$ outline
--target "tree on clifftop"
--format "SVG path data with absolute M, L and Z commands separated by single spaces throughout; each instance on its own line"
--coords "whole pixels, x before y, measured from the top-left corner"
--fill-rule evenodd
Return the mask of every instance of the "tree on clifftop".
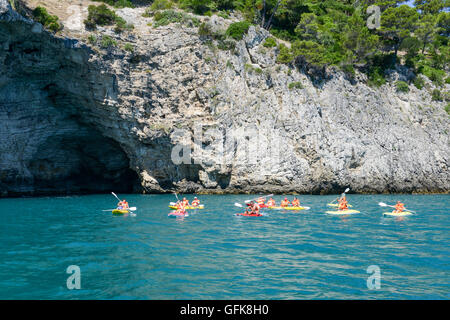
M 410 36 L 411 33 L 416 29 L 419 16 L 418 12 L 413 8 L 407 5 L 402 5 L 398 7 L 390 7 L 383 12 L 381 18 L 381 33 L 384 38 L 385 42 L 393 45 L 395 59 L 397 56 L 398 50 L 404 39 Z

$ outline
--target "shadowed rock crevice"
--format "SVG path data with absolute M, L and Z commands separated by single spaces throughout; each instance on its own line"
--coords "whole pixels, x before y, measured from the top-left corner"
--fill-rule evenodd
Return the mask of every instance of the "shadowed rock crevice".
M 0 67 L 0 147 L 3 151 L 0 155 L 0 196 L 100 193 L 114 191 L 124 193 L 141 191 L 138 174 L 131 169 L 131 162 L 122 145 L 112 137 L 107 136 L 109 124 L 98 126 L 91 124 L 96 119 L 118 119 L 117 115 L 105 108 L 93 112 L 98 102 L 113 97 L 117 90 L 115 76 L 103 73 L 86 63 L 89 49 L 80 46 L 72 47 L 76 42 L 56 39 L 44 31 L 32 33 L 33 23 L 25 20 L 19 20 L 13 25 L 0 20 Z
M 124 193 L 134 192 L 138 190 L 139 182 L 137 174 L 129 168 L 129 159 L 117 143 L 111 139 L 106 138 L 97 132 L 83 127 L 74 132 L 49 137 L 41 144 L 27 166 L 33 178 L 34 194 L 71 193 L 99 193 L 113 191 Z

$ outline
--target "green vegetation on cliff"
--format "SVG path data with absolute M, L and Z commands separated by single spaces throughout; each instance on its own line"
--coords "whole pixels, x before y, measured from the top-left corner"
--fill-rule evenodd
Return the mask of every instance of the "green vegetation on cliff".
M 250 26 L 250 22 L 244 21 L 242 22 L 231 23 L 226 32 L 226 35 L 236 40 L 238 40 L 242 39 L 243 35 L 247 32 Z
M 106 5 L 103 4 L 98 6 L 92 5 L 88 6 L 88 16 L 84 23 L 87 29 L 96 29 L 96 25 L 102 26 L 111 25 L 115 25 L 115 32 L 119 33 L 125 30 L 130 30 L 134 28 L 134 26 L 130 24 L 127 24 L 125 20 L 117 15 L 113 10 L 109 9 Z
M 450 31 L 450 12 L 448 12 L 450 0 L 415 0 L 412 7 L 402 1 L 386 0 L 204 0 L 156 0 L 166 3 L 174 3 L 179 7 L 196 13 L 209 15 L 213 12 L 218 12 L 222 17 L 226 12 L 240 11 L 245 21 L 231 24 L 226 35 L 237 40 L 241 39 L 251 24 L 258 25 L 270 31 L 274 36 L 292 42 L 291 48 L 279 46 L 278 63 L 291 63 L 297 61 L 303 61 L 317 67 L 334 65 L 353 74 L 356 67 L 367 73 L 371 83 L 377 86 L 384 84 L 385 69 L 393 68 L 395 64 L 403 64 L 411 69 L 417 74 L 423 74 L 439 86 L 444 84 L 445 69 L 448 65 L 450 52 L 448 42 Z M 380 10 L 379 20 L 375 12 L 367 9 L 371 6 L 377 6 Z M 270 40 L 265 45 L 269 47 L 276 45 Z
M 54 32 L 56 32 L 62 29 L 62 25 L 58 22 L 58 17 L 54 15 L 50 15 L 45 8 L 38 6 L 33 11 L 33 16 L 36 21 L 40 23 L 45 27 L 49 29 Z

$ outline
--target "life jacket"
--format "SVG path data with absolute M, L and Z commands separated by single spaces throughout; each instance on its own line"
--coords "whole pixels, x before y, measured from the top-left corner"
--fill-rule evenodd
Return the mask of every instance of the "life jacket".
M 265 200 L 264 198 L 258 198 L 257 201 L 258 204 L 264 204 Z
M 400 204 L 396 204 L 395 207 L 396 211 L 398 212 L 402 212 L 405 208 L 403 203 L 398 203 Z
M 345 200 L 341 200 L 343 201 L 339 201 L 339 210 L 346 210 L 348 209 L 347 205 L 347 201 Z
M 283 200 L 281 203 L 281 205 L 282 207 L 289 206 L 290 202 L 287 200 Z
M 298 199 L 294 199 L 292 202 L 292 206 L 300 206 L 300 201 Z
M 268 200 L 267 205 L 270 206 L 275 206 L 275 202 L 272 198 Z
M 198 206 L 200 203 L 201 202 L 197 199 L 198 200 L 194 199 L 191 204 L 193 206 Z

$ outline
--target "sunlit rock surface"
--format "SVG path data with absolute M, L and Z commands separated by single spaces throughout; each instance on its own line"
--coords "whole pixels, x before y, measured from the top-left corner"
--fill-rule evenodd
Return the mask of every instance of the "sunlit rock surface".
M 98 43 L 106 34 L 116 40 L 118 46 L 106 49 L 88 43 L 88 31 L 69 32 L 56 36 L 46 31 L 38 24 L 12 10 L 7 0 L 0 1 L 0 196 L 119 191 L 124 192 L 164 192 L 175 190 L 182 192 L 284 192 L 315 193 L 338 192 L 349 186 L 353 192 L 448 192 L 450 188 L 449 157 L 449 118 L 442 102 L 431 101 L 432 83 L 428 81 L 422 91 L 410 84 L 410 93 L 396 92 L 394 82 L 412 76 L 402 69 L 392 70 L 388 84 L 375 89 L 366 85 L 364 75 L 359 73 L 352 80 L 336 70 L 311 70 L 304 66 L 289 67 L 275 63 L 277 49 L 262 47 L 268 32 L 254 27 L 232 50 L 219 50 L 216 41 L 198 35 L 198 28 L 192 24 L 181 27 L 175 24 L 157 28 L 146 26 L 153 19 L 142 17 L 143 8 L 117 10 L 119 14 L 136 25 L 134 31 L 117 34 L 110 28 L 99 28 L 95 33 Z M 192 150 L 190 163 L 173 162 L 174 148 L 181 143 Z M 224 30 L 231 21 L 214 16 L 207 21 L 213 30 Z M 203 152 L 194 151 L 199 124 L 203 126 L 201 137 Z M 220 143 L 226 157 L 206 150 Z M 133 53 L 123 49 L 126 43 L 133 45 Z M 208 135 L 208 130 L 217 134 L 215 140 Z M 234 139 L 225 139 L 228 133 L 234 133 Z

